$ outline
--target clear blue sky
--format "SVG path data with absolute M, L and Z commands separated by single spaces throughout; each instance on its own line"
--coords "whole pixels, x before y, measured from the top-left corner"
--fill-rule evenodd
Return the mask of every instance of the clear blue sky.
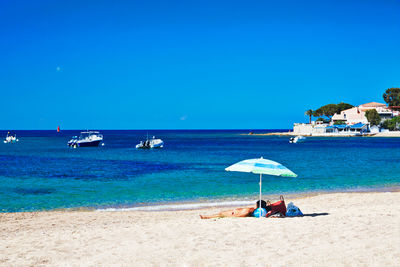
M 387 88 L 400 86 L 400 1 L 269 1 L 265 0 L 247 1 L 70 1 L 28 1 L 6 0 L 0 2 L 0 129 L 54 129 L 59 125 L 64 129 L 170 129 L 291 128 L 293 122 L 306 122 L 305 110 L 330 103 L 346 102 L 356 105 L 372 101 L 382 102 L 382 94 Z

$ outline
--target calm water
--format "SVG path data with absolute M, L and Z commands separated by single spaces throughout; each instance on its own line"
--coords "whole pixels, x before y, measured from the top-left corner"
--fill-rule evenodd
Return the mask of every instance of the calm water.
M 101 131 L 104 135 L 105 147 L 69 149 L 66 144 L 72 135 L 77 135 L 80 131 L 63 131 L 60 135 L 53 131 L 16 131 L 20 141 L 15 144 L 0 144 L 0 212 L 42 210 L 49 209 L 83 207 L 105 208 L 112 207 L 131 207 L 188 202 L 194 202 L 256 199 L 258 195 L 258 175 L 246 173 L 225 172 L 224 168 L 243 159 L 262 157 L 280 162 L 299 175 L 298 178 L 280 178 L 263 176 L 263 194 L 277 194 L 302 193 L 320 191 L 348 191 L 367 190 L 400 185 L 400 138 L 308 138 L 304 144 L 289 144 L 288 137 L 247 136 L 239 133 L 249 133 L 249 129 L 236 131 L 150 131 L 149 134 L 164 139 L 165 147 L 159 150 L 137 150 L 133 147 L 146 136 L 146 131 Z M 0 131 L 1 138 L 6 135 L 6 131 Z

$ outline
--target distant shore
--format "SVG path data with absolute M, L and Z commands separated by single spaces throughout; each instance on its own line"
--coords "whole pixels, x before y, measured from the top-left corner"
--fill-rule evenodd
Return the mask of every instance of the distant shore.
M 287 132 L 282 132 L 262 133 L 253 133 L 251 132 L 246 134 L 244 133 L 240 135 L 245 135 L 264 136 L 295 136 L 300 135 L 289 131 Z M 382 132 L 374 134 L 369 134 L 363 136 L 365 137 L 400 137 L 400 131 L 392 131 L 388 132 Z M 335 135 L 331 134 L 333 135 L 313 136 L 316 137 L 361 137 L 359 136 L 353 136 L 339 135 Z M 309 135 L 303 135 L 306 136 L 311 136 Z
M 390 132 L 381 132 L 374 135 L 372 136 L 375 137 L 400 137 L 400 131 L 392 131 Z
M 263 136 L 282 136 L 280 135 L 285 136 L 293 136 L 297 135 L 292 132 L 280 132 L 264 133 L 255 133 L 251 132 L 246 134 L 244 133 L 240 135 L 246 135 Z

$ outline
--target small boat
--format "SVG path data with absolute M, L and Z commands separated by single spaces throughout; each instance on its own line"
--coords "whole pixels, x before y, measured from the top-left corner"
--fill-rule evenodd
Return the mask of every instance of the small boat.
M 136 145 L 136 148 L 139 149 L 144 149 L 159 148 L 163 148 L 164 142 L 160 139 L 156 139 L 154 135 L 152 139 L 148 139 L 148 138 L 144 141 L 140 141 L 140 143 Z
M 303 142 L 307 139 L 303 136 L 298 136 L 294 137 L 291 137 L 289 141 L 289 143 L 294 143 Z
M 71 140 L 68 142 L 68 146 L 76 148 L 77 147 L 95 147 L 99 145 L 103 140 L 103 135 L 101 134 L 97 131 L 87 131 L 85 132 L 81 132 L 80 136 L 78 138 L 77 136 L 73 136 Z
M 19 141 L 20 140 L 16 138 L 16 134 L 14 133 L 15 134 L 10 134 L 10 132 L 8 132 L 6 137 L 4 141 L 4 143 L 15 143 Z
M 73 136 L 71 140 L 68 141 L 67 145 L 71 147 L 77 146 L 76 144 L 78 140 L 78 136 Z
M 60 126 L 58 126 L 57 129 L 57 133 L 61 132 L 60 131 Z

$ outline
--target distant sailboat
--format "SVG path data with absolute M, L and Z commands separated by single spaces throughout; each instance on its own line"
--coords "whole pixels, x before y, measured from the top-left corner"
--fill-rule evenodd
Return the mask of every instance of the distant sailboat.
M 59 134 L 60 130 L 60 126 L 57 127 L 57 131 Z

